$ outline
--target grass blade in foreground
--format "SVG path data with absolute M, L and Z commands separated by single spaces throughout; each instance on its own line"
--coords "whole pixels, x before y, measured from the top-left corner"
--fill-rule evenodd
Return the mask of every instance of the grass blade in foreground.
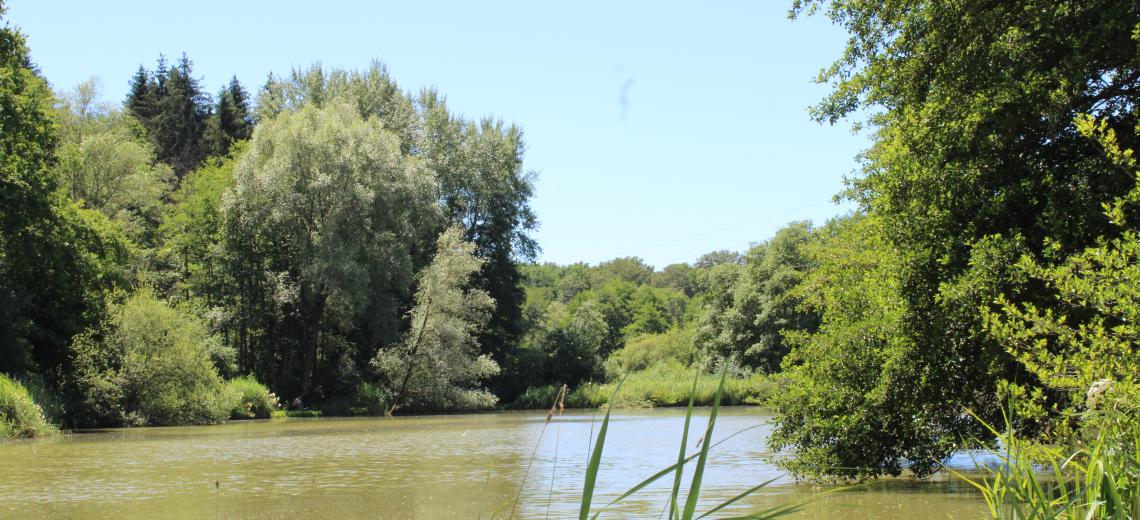
M 824 495 L 848 490 L 864 486 L 844 486 L 829 489 L 799 500 L 742 516 L 725 518 L 722 520 L 764 520 L 776 518 L 797 512 L 805 506 L 817 500 Z M 732 503 L 741 499 L 773 481 L 768 481 L 735 497 L 700 516 L 698 519 L 709 515 Z
M 579 515 L 579 520 L 587 520 L 592 500 L 593 493 L 599 468 L 610 416 L 615 398 L 625 380 L 624 376 L 619 382 L 613 393 L 607 406 L 607 410 L 600 428 L 595 446 L 590 458 L 586 472 L 581 505 Z
M 777 480 L 780 477 L 775 477 L 771 479 L 751 488 L 711 509 L 697 518 L 698 520 L 708 516 L 746 497 L 756 491 L 768 485 Z
M 699 452 L 691 455 L 674 464 L 663 469 L 634 486 L 602 508 L 590 518 L 597 519 L 602 512 L 632 495 L 668 474 L 674 472 L 677 467 L 686 464 L 699 456 Z M 747 427 L 733 433 L 709 447 L 710 450 L 740 434 L 763 426 L 762 424 Z
M 755 425 L 737 431 L 714 443 L 709 442 L 718 413 L 720 401 L 723 395 L 727 372 L 727 368 L 721 372 L 721 380 L 714 401 L 702 448 L 698 453 L 685 457 L 684 450 L 690 425 L 696 385 L 696 379 L 692 390 L 678 462 L 663 469 L 634 486 L 599 510 L 591 518 L 595 520 L 607 509 L 643 489 L 650 484 L 671 473 L 675 474 L 674 487 L 670 498 L 671 516 L 676 512 L 677 496 L 679 492 L 679 475 L 684 465 L 696 458 L 701 457 L 686 504 L 687 519 L 692 520 L 700 488 L 704 465 L 710 450 L 738 435 L 761 426 Z M 596 476 L 599 466 L 610 414 L 611 404 L 604 418 L 594 450 L 591 454 L 586 476 L 586 483 L 579 519 L 584 520 L 588 517 Z M 810 498 L 762 510 L 740 518 L 756 518 L 763 519 L 774 518 L 795 512 L 818 497 Z M 703 518 L 713 514 L 735 503 L 777 479 L 772 479 L 748 490 L 716 506 L 699 517 Z M 848 488 L 840 488 L 822 493 L 823 494 Z M 618 393 L 615 388 L 614 397 Z
M 1140 429 L 1131 424 L 1127 431 L 1103 429 L 1085 446 L 1063 459 L 1055 453 L 1045 455 L 1046 461 L 1034 460 L 1027 454 L 1030 442 L 1015 435 L 1008 415 L 1004 414 L 1006 430 L 999 432 L 982 422 L 1004 444 L 1004 451 L 990 450 L 999 463 L 997 468 L 974 461 L 980 476 L 975 480 L 954 470 L 956 476 L 979 490 L 986 502 L 991 517 L 1000 520 L 1043 519 L 1140 520 Z
M 729 364 L 725 361 L 721 371 L 721 377 L 712 408 L 701 451 L 693 477 L 682 516 L 682 520 L 692 520 L 697 504 L 701 487 L 701 483 L 714 428 L 724 390 Z
M 694 377 L 694 380 L 691 388 L 684 425 L 683 433 L 680 445 L 676 467 L 674 481 L 670 498 L 669 508 L 669 520 L 673 520 L 677 513 L 677 499 L 683 471 L 683 467 L 685 460 L 685 452 L 694 404 L 695 395 L 699 378 L 700 372 L 699 369 Z

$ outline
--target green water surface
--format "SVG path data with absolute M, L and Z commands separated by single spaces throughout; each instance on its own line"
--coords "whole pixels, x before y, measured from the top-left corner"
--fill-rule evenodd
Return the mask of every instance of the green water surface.
M 546 426 L 542 412 L 512 412 L 416 417 L 341 419 L 293 419 L 234 423 L 218 426 L 103 430 L 0 444 L 0 518 L 502 518 L 576 518 L 592 430 L 596 432 L 600 414 L 571 410 Z M 792 518 L 891 519 L 982 518 L 983 504 L 969 487 L 942 477 L 928 482 L 893 480 L 857 490 L 830 494 Z M 594 498 L 595 509 L 675 461 L 685 410 L 662 409 L 614 412 Z M 760 408 L 722 409 L 713 440 L 748 429 L 712 450 L 704 481 L 700 511 L 782 473 L 765 460 L 771 455 L 764 447 L 770 417 Z M 670 476 L 609 510 L 602 518 L 658 518 L 671 488 Z M 819 489 L 783 478 L 724 513 L 737 514 L 810 496 Z M 705 425 L 704 417 L 695 417 L 688 451 L 692 453 Z

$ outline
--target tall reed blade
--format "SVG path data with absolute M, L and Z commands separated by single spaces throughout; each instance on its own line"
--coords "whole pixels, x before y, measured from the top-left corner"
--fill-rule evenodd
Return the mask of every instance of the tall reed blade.
M 721 371 L 720 381 L 715 396 L 706 431 L 703 437 L 704 441 L 691 484 L 682 516 L 682 520 L 693 520 L 700 492 L 704 469 L 706 464 L 709 447 L 712 443 L 712 436 L 721 401 L 724 391 L 728 367 L 727 361 L 725 361 Z
M 629 489 L 620 496 L 616 498 L 596 512 L 591 518 L 596 520 L 601 514 L 601 513 L 667 475 L 673 473 L 678 466 L 682 466 L 691 461 L 699 456 L 699 452 L 688 456 L 682 460 L 661 470 Z M 765 425 L 754 425 L 739 430 L 729 435 L 710 446 L 710 450 L 726 442 L 736 436 Z M 663 516 L 665 509 L 662 509 Z
M 625 380 L 624 376 L 615 389 L 607 406 L 607 410 L 600 428 L 596 442 L 587 467 L 579 516 L 579 520 L 587 520 L 588 518 L 597 476 L 600 464 L 610 417 L 614 401 Z
M 706 512 L 697 518 L 698 520 L 704 518 L 717 512 L 748 496 L 758 490 L 776 481 L 780 477 L 775 477 L 749 489 L 722 503 Z
M 700 371 L 698 370 L 694 377 L 690 393 L 684 425 L 683 433 L 678 454 L 678 461 L 676 467 L 673 486 L 670 498 L 669 508 L 669 520 L 673 520 L 677 514 L 677 499 L 682 476 L 685 457 L 685 452 L 692 414 L 694 406 L 694 402 Z

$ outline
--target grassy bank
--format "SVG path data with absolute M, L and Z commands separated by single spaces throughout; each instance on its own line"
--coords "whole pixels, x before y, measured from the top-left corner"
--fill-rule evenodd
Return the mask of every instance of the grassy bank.
M 41 408 L 33 399 L 27 388 L 19 382 L 0 373 L 0 440 L 35 437 L 53 432 L 56 428 L 47 421 Z
M 635 408 L 662 407 L 683 407 L 688 405 L 694 371 L 677 363 L 661 363 L 627 375 L 620 393 L 615 395 L 616 382 L 602 383 L 585 383 L 570 392 L 565 401 L 566 406 L 574 408 L 595 408 L 608 405 L 612 397 L 614 407 Z M 776 382 L 761 373 L 729 377 L 726 381 L 721 403 L 725 405 L 757 405 L 765 403 L 775 390 Z M 557 393 L 557 386 L 532 387 L 517 400 L 506 407 L 513 409 L 542 409 L 549 408 Z M 719 378 L 710 374 L 700 374 L 693 400 L 696 406 L 712 406 L 716 394 Z

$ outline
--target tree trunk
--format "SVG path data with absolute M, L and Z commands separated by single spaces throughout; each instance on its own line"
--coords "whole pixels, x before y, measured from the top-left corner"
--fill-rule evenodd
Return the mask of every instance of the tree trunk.
M 424 303 L 424 315 L 418 332 L 411 345 L 409 345 L 409 354 L 407 363 L 407 367 L 403 376 L 401 384 L 386 415 L 392 415 L 402 403 L 402 401 L 406 393 L 409 382 L 415 367 L 416 358 L 424 336 L 428 320 L 431 314 L 431 292 L 428 296 Z
M 303 339 L 301 395 L 303 399 L 309 400 L 320 337 L 320 326 L 327 297 L 321 290 L 314 296 L 314 300 L 305 313 L 309 319 Z

